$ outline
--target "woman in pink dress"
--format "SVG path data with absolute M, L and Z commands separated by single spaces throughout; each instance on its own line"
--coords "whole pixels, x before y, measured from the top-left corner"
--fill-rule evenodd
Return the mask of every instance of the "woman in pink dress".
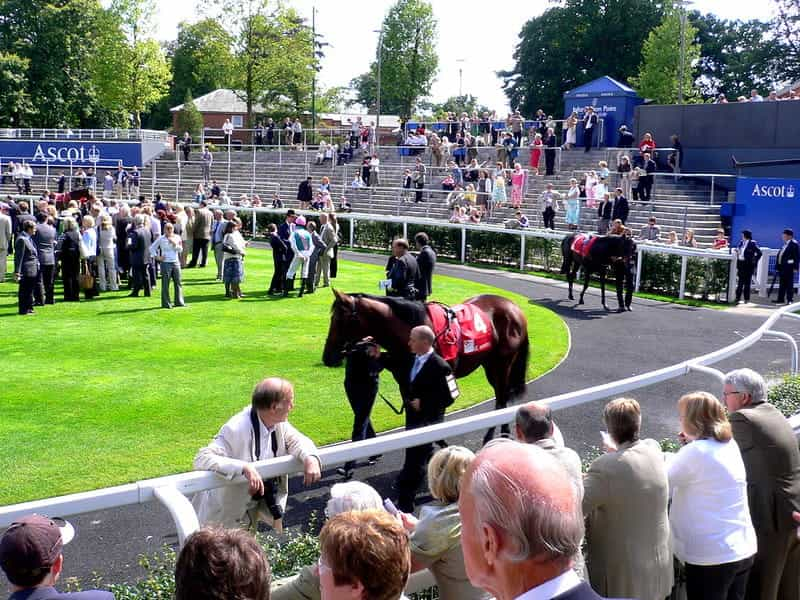
M 588 208 L 594 208 L 597 204 L 598 196 L 595 188 L 599 181 L 599 180 L 595 171 L 591 171 L 585 174 L 586 181 L 585 185 L 586 197 L 587 199 L 586 204 Z
M 531 146 L 530 165 L 533 170 L 535 170 L 535 174 L 539 176 L 539 164 L 542 152 L 543 143 L 541 134 L 537 133 L 534 136 L 533 141 Z
M 512 186 L 511 193 L 511 206 L 515 209 L 520 208 L 523 198 L 523 193 L 525 181 L 525 173 L 522 169 L 520 162 L 515 162 L 511 177 Z

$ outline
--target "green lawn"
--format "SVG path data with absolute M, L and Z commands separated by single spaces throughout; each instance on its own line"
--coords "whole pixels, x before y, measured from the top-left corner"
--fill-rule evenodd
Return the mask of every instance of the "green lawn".
M 125 298 L 126 292 L 108 293 L 95 300 L 37 308 L 36 316 L 20 317 L 16 315 L 16 285 L 8 281 L 0 286 L 0 352 L 4 372 L 0 388 L 0 471 L 4 475 L 0 505 L 81 491 L 189 470 L 194 455 L 232 414 L 246 405 L 255 382 L 266 376 L 281 375 L 296 384 L 296 406 L 290 420 L 320 445 L 349 437 L 351 413 L 342 388 L 343 370 L 323 367 L 320 359 L 328 328 L 331 293 L 325 288 L 303 298 L 268 299 L 265 292 L 272 270 L 269 251 L 251 250 L 247 259 L 246 299 L 226 300 L 222 284 L 214 281 L 213 267 L 184 271 L 187 309 L 161 310 L 157 292 L 152 298 Z M 437 276 L 435 299 L 453 304 L 477 293 L 503 293 L 518 303 L 528 315 L 532 344 L 529 374 L 532 379 L 555 366 L 567 351 L 568 333 L 565 324 L 553 312 L 529 303 L 527 298 L 454 278 Z M 344 262 L 335 285 L 345 291 L 377 291 L 380 267 Z M 463 393 L 453 410 L 493 396 L 481 371 L 459 382 Z M 380 402 L 374 410 L 374 421 L 381 430 L 400 425 L 402 420 Z M 385 375 L 381 390 L 396 400 L 398 396 L 394 382 Z

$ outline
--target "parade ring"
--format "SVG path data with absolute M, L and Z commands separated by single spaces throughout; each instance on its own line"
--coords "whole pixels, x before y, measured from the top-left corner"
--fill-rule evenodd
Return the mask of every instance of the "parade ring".
M 272 272 L 270 252 L 251 248 L 246 259 L 245 299 L 226 300 L 222 283 L 216 282 L 213 259 L 205 269 L 185 269 L 183 275 L 187 308 L 160 309 L 159 289 L 151 297 L 127 298 L 127 290 L 102 294 L 98 299 L 62 304 L 59 288 L 56 305 L 38 308 L 35 316 L 17 317 L 15 284 L 0 285 L 0 321 L 3 330 L 2 353 L 8 376 L 2 387 L 0 438 L 7 441 L 0 465 L 7 478 L 0 492 L 0 505 L 109 486 L 189 470 L 194 453 L 214 435 L 222 423 L 248 403 L 254 384 L 265 376 L 280 375 L 295 383 L 296 405 L 290 421 L 320 445 L 349 438 L 353 419 L 342 385 L 344 369 L 326 368 L 320 363 L 334 295 L 324 287 L 302 298 L 272 299 L 265 294 Z M 497 293 L 513 299 L 528 317 L 531 342 L 528 381 L 554 369 L 568 352 L 570 334 L 563 320 L 553 311 L 529 302 L 526 297 L 465 279 L 435 275 L 433 300 L 454 304 L 479 293 Z M 384 277 L 382 267 L 343 261 L 333 285 L 343 290 L 378 293 L 377 282 Z M 494 395 L 481 369 L 458 382 L 463 393 L 451 411 L 475 405 Z M 374 408 L 373 421 L 377 430 L 394 429 L 403 420 L 380 402 Z M 381 392 L 399 404 L 399 394 L 392 377 L 382 376 Z

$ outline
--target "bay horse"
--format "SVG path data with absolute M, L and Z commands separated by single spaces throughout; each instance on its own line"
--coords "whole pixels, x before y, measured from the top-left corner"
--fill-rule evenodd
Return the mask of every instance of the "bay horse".
M 424 303 L 395 297 L 375 296 L 361 293 L 347 294 L 333 289 L 335 298 L 331 310 L 331 321 L 322 359 L 326 366 L 333 367 L 341 364 L 346 346 L 370 335 L 392 358 L 399 359 L 397 368 L 388 367 L 400 387 L 403 398 L 408 385 L 408 375 L 413 359 L 408 346 L 411 329 L 419 325 L 432 326 Z M 509 402 L 524 394 L 529 352 L 529 341 L 526 316 L 515 303 L 501 296 L 485 294 L 470 298 L 463 303 L 470 303 L 483 310 L 493 325 L 494 337 L 491 349 L 470 355 L 459 354 L 450 364 L 455 378 L 461 378 L 482 367 L 495 393 L 495 409 L 505 408 Z M 484 442 L 494 437 L 494 427 L 485 434 Z M 502 425 L 501 432 L 508 433 L 508 425 Z
M 605 297 L 606 267 L 611 266 L 615 275 L 617 300 L 619 304 L 618 312 L 625 312 L 623 294 L 624 270 L 624 259 L 629 259 L 636 251 L 636 244 L 630 237 L 622 235 L 607 235 L 595 236 L 586 254 L 581 254 L 573 250 L 573 243 L 577 237 L 586 234 L 574 233 L 565 237 L 560 244 L 563 258 L 561 273 L 567 275 L 568 287 L 568 299 L 573 300 L 573 285 L 578 269 L 582 268 L 584 284 L 579 297 L 578 305 L 584 304 L 584 295 L 588 287 L 590 278 L 593 273 L 598 273 L 600 277 L 601 301 L 604 309 L 609 310 Z

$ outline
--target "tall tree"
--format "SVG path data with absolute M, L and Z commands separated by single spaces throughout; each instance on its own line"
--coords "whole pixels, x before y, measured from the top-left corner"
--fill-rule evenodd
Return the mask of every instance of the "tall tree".
M 427 96 L 438 69 L 438 58 L 436 47 L 438 25 L 429 2 L 422 0 L 398 0 L 390 9 L 382 24 L 383 36 L 383 47 L 376 50 L 376 59 L 372 64 L 369 72 L 354 79 L 351 83 L 357 94 L 356 101 L 374 110 L 377 100 L 378 53 L 380 53 L 381 73 L 381 112 L 398 114 L 404 117 L 410 117 L 421 99 Z
M 180 136 L 184 132 L 189 132 L 192 137 L 199 137 L 203 124 L 203 120 L 202 116 L 194 102 L 191 91 L 187 90 L 181 110 L 177 113 L 176 122 L 175 134 Z
M 476 96 L 469 94 L 465 94 L 461 96 L 452 96 L 448 98 L 442 103 L 424 103 L 421 107 L 431 111 L 437 119 L 441 119 L 448 113 L 455 113 L 459 115 L 464 112 L 470 115 L 476 111 L 480 116 L 485 112 L 491 112 L 489 108 L 484 105 L 480 105 Z
M 539 107 L 549 114 L 559 114 L 563 109 L 563 93 L 586 82 L 607 75 L 624 82 L 637 71 L 644 41 L 650 31 L 660 22 L 663 12 L 662 0 L 562 0 L 559 4 L 548 9 L 541 15 L 528 21 L 519 34 L 520 40 L 514 53 L 515 65 L 512 70 L 497 72 L 503 80 L 503 87 L 512 107 L 519 108 L 525 115 L 532 115 Z
M 205 18 L 195 23 L 181 22 L 178 27 L 177 39 L 170 45 L 169 51 L 173 74 L 169 95 L 171 107 L 182 103 L 188 90 L 198 97 L 219 88 L 229 88 L 233 79 L 234 59 L 231 50 L 233 38 L 217 19 Z
M 314 45 L 310 28 L 294 9 L 286 7 L 278 0 L 218 0 L 219 17 L 233 33 L 233 50 L 234 62 L 232 87 L 237 90 L 246 104 L 248 125 L 253 126 L 254 105 L 258 103 L 267 106 L 285 104 L 287 99 L 297 110 L 307 107 L 313 81 Z
M 773 37 L 784 44 L 786 51 L 782 59 L 782 65 L 787 82 L 800 80 L 800 0 L 773 0 L 776 14 L 773 23 Z
M 14 54 L 0 51 L 0 90 L 4 90 L 0 95 L 0 127 L 11 127 L 24 126 L 28 124 L 28 117 L 34 113 L 34 108 L 27 90 L 26 74 L 29 67 L 29 60 Z
M 97 52 L 95 37 L 103 11 L 98 0 L 61 0 L 57 2 L 42 0 L 4 0 L 0 5 L 0 50 L 13 54 L 26 61 L 25 88 L 34 110 L 18 124 L 45 127 L 99 127 L 116 124 L 115 114 L 101 106 L 95 93 L 90 70 L 92 58 Z
M 152 38 L 155 9 L 155 0 L 113 0 L 104 18 L 107 23 L 105 34 L 99 40 L 102 49 L 94 59 L 95 82 L 104 105 L 130 114 L 134 127 L 141 128 L 142 114 L 158 103 L 167 94 L 171 73 L 162 48 L 156 40 Z
M 686 102 L 696 102 L 700 97 L 698 90 L 694 87 L 693 65 L 699 60 L 701 52 L 700 47 L 695 41 L 697 30 L 679 10 L 670 8 L 660 24 L 651 31 L 644 43 L 642 51 L 642 61 L 637 78 L 631 78 L 631 83 L 635 86 L 642 97 L 652 99 L 661 104 L 674 104 L 682 100 Z M 683 52 L 681 48 L 681 35 L 683 35 Z
M 723 92 L 730 98 L 748 94 L 752 88 L 765 90 L 774 88 L 787 78 L 784 71 L 784 59 L 787 54 L 785 42 L 770 35 L 770 23 L 754 20 L 746 21 L 721 19 L 712 14 L 702 14 L 694 10 L 689 16 L 691 22 L 698 29 L 697 40 L 701 48 L 701 55 L 697 65 L 697 76 L 695 83 L 705 100 L 713 98 Z

